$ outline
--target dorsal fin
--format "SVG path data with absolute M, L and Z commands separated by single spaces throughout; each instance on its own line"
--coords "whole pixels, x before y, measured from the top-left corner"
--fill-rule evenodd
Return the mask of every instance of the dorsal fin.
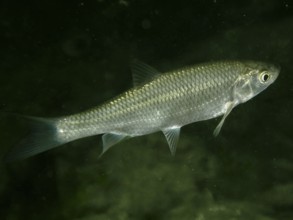
M 132 75 L 133 79 L 133 83 L 135 87 L 150 81 L 155 77 L 161 74 L 160 73 L 160 72 L 154 68 L 140 61 L 136 60 L 135 60 L 131 62 Z

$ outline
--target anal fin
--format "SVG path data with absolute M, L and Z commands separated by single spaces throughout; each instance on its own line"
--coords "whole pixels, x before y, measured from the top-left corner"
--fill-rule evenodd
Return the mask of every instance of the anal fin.
M 170 127 L 172 128 L 168 128 L 161 131 L 164 133 L 164 134 L 168 143 L 171 153 L 173 156 L 175 155 L 178 142 L 180 134 L 180 127 Z
M 101 154 L 100 153 L 100 157 L 110 148 L 114 145 L 121 141 L 127 137 L 126 135 L 117 134 L 109 133 L 105 133 L 102 137 L 103 146 L 103 150 Z

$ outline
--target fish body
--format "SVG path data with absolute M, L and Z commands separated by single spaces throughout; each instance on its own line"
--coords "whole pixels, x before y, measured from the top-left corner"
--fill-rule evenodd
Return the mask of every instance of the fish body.
M 139 136 L 162 131 L 166 138 L 172 154 L 175 154 L 181 127 L 191 123 L 209 119 L 224 115 L 221 121 L 214 131 L 214 135 L 218 134 L 226 118 L 234 107 L 249 100 L 262 91 L 275 81 L 279 73 L 279 68 L 266 63 L 250 61 L 225 61 L 211 62 L 182 68 L 162 74 L 153 68 L 143 63 L 137 61 L 132 64 L 134 87 L 109 101 L 99 106 L 80 113 L 54 119 L 35 119 L 49 126 L 38 136 L 34 135 L 22 143 L 8 158 L 25 158 L 71 141 L 92 135 L 103 134 L 103 153 L 112 146 L 125 138 Z

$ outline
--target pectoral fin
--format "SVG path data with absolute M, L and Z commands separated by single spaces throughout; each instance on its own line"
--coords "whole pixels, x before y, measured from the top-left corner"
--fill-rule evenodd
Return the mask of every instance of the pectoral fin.
M 103 146 L 103 150 L 101 154 L 100 153 L 100 157 L 110 148 L 114 145 L 126 138 L 128 136 L 117 134 L 109 133 L 105 133 L 102 137 Z
M 161 131 L 164 133 L 164 134 L 168 143 L 171 153 L 174 157 L 176 150 L 176 149 L 178 142 L 180 134 L 180 127 L 171 127 L 173 128 L 168 128 Z
M 215 129 L 213 133 L 214 136 L 217 136 L 219 133 L 223 125 L 225 120 L 230 113 L 234 107 L 235 106 L 234 102 L 229 102 L 227 103 L 226 104 L 226 111 L 220 122 Z

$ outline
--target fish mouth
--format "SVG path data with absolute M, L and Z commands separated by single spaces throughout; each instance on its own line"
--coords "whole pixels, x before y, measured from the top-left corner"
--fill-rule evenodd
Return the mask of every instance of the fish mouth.
M 271 79 L 272 77 L 271 81 L 274 82 L 278 77 L 281 70 L 281 66 L 279 65 L 271 65 L 269 69 L 270 73 L 271 72 L 272 76 Z

